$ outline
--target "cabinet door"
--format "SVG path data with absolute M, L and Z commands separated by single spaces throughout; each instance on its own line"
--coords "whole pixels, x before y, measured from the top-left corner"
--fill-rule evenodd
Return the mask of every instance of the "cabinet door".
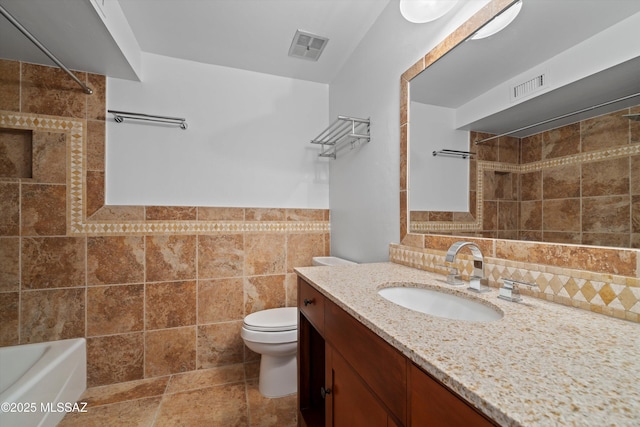
M 330 391 L 325 398 L 327 426 L 342 427 L 388 427 L 388 416 L 386 410 L 350 366 L 331 346 L 327 345 L 327 351 L 326 386 Z
M 410 372 L 410 425 L 417 427 L 427 426 L 432 427 L 454 427 L 465 426 L 482 427 L 495 425 L 455 394 L 417 367 L 411 363 Z

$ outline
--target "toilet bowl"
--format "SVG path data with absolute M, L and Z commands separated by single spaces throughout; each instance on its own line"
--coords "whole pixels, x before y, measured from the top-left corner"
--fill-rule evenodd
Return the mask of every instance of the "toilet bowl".
M 264 310 L 253 313 L 245 317 L 241 331 L 241 335 L 247 347 L 257 353 L 261 354 L 259 381 L 259 391 L 263 396 L 272 398 L 294 394 L 297 390 L 297 331 L 298 315 L 296 307 L 287 307 Z

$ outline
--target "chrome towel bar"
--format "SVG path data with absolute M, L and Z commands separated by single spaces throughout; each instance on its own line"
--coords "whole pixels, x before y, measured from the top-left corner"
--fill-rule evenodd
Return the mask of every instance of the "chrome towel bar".
M 56 64 L 60 68 L 64 71 L 77 83 L 82 87 L 84 93 L 88 94 L 92 94 L 93 90 L 76 77 L 65 65 L 39 41 L 0 4 L 0 13 L 36 46 Z
M 470 158 L 477 153 L 467 151 L 463 151 L 446 149 L 431 152 L 433 156 L 440 156 L 455 157 L 465 159 Z
M 118 123 L 122 123 L 125 119 L 129 119 L 147 121 L 166 123 L 174 124 L 179 125 L 180 129 L 186 130 L 188 126 L 185 118 L 180 118 L 145 114 L 112 110 L 108 110 L 108 112 L 114 115 L 114 120 Z

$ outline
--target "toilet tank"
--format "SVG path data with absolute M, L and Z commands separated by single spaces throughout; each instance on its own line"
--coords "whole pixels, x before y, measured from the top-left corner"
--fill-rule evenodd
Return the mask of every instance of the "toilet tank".
M 317 266 L 327 266 L 348 265 L 357 264 L 357 263 L 337 257 L 329 256 L 325 257 L 312 257 L 312 265 Z

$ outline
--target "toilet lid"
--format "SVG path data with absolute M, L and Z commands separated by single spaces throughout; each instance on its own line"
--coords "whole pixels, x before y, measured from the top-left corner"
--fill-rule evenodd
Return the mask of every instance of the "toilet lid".
M 259 331 L 285 331 L 297 329 L 297 322 L 298 316 L 296 307 L 287 307 L 285 308 L 278 308 L 259 311 L 246 316 L 244 320 L 244 327 L 248 329 Z

